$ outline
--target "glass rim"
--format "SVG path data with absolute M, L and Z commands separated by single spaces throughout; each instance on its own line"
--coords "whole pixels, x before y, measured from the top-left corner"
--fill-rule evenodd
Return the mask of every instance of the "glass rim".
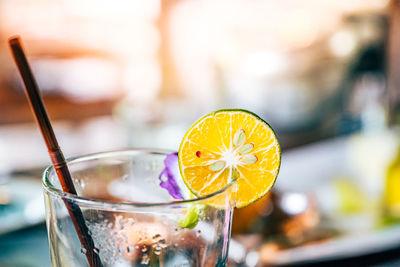
M 130 201 L 122 202 L 105 200 L 88 197 L 84 197 L 65 192 L 61 189 L 56 188 L 50 181 L 49 177 L 51 173 L 54 173 L 54 166 L 50 164 L 44 171 L 42 175 L 42 184 L 45 191 L 50 194 L 65 200 L 73 201 L 74 203 L 99 209 L 111 209 L 115 211 L 122 210 L 120 211 L 127 210 L 134 208 L 153 208 L 189 204 L 193 204 L 197 202 L 206 200 L 219 195 L 227 191 L 237 180 L 233 180 L 221 189 L 208 195 L 191 199 L 175 200 L 163 202 L 144 202 Z M 120 155 L 138 155 L 142 154 L 151 155 L 167 155 L 176 151 L 157 149 L 136 148 L 132 149 L 116 150 L 86 154 L 68 158 L 66 160 L 67 164 L 72 164 L 96 159 L 107 158 Z

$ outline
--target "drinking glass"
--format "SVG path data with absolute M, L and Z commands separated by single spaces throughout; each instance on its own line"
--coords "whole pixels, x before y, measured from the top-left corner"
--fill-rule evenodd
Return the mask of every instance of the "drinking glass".
M 43 174 L 43 180 L 47 220 L 46 219 L 52 265 L 58 267 L 69 266 L 89 266 L 85 256 L 86 250 L 82 247 L 66 208 L 64 201 L 72 202 L 81 209 L 85 221 L 95 245 L 94 252 L 98 254 L 104 266 L 226 266 L 233 207 L 232 198 L 228 193 L 232 183 L 223 189 L 208 196 L 186 200 L 177 200 L 171 197 L 170 193 L 160 186 L 160 175 L 165 169 L 165 160 L 169 153 L 168 151 L 147 150 L 126 150 L 122 151 L 105 152 L 77 157 L 67 161 L 78 195 L 69 194 L 63 192 L 53 167 L 48 167 Z M 218 202 L 218 205 L 209 204 Z

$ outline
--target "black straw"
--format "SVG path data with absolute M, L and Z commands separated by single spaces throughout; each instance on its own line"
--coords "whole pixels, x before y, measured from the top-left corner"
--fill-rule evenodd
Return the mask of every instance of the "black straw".
M 71 194 L 76 194 L 76 191 L 69 170 L 62 152 L 59 146 L 47 113 L 36 82 L 22 48 L 19 36 L 8 39 L 14 60 L 18 68 L 25 85 L 26 93 L 37 123 L 39 127 L 47 147 L 53 165 L 64 192 L 67 192 Z M 102 265 L 99 255 L 95 251 L 94 243 L 90 235 L 81 210 L 78 205 L 65 199 L 63 199 L 74 226 L 82 246 L 86 249 L 86 257 L 91 267 L 101 267 Z

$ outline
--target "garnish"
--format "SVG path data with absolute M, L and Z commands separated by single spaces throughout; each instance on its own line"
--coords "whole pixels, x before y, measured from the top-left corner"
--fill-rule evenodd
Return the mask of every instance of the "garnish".
M 178 162 L 178 153 L 170 153 L 172 154 L 168 154 L 164 161 L 165 168 L 163 170 L 160 174 L 159 176 L 160 184 L 161 187 L 167 190 L 170 195 L 175 199 L 184 199 L 184 198 L 178 185 L 176 178 L 180 176 Z
M 205 116 L 192 125 L 183 138 L 179 151 L 179 165 L 182 178 L 191 192 L 198 197 L 206 196 L 222 189 L 235 180 L 235 185 L 226 192 L 234 199 L 236 207 L 240 208 L 248 205 L 263 197 L 272 187 L 278 174 L 281 160 L 281 153 L 279 143 L 273 129 L 263 120 L 252 112 L 240 109 L 218 110 Z M 216 206 L 225 206 L 224 199 L 216 199 L 210 204 Z
M 197 224 L 199 220 L 199 212 L 203 205 L 193 205 L 189 207 L 185 215 L 182 219 L 178 221 L 178 225 L 183 228 L 187 228 L 191 229 L 195 227 Z
M 179 185 L 178 179 L 182 180 L 179 170 L 178 153 L 172 153 L 168 154 L 164 161 L 165 167 L 159 176 L 160 184 L 161 187 L 167 190 L 170 195 L 175 199 L 185 199 L 183 195 L 189 195 L 184 191 L 182 191 Z M 199 220 L 199 213 L 203 205 L 190 205 L 188 208 L 184 217 L 178 221 L 178 225 L 183 228 L 187 228 L 191 229 L 195 227 Z M 183 182 L 181 182 L 182 186 L 185 186 Z M 190 192 L 189 196 L 193 196 Z

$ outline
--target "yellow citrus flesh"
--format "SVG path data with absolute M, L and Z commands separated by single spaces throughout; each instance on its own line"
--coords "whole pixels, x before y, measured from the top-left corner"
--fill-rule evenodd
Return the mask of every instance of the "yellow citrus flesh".
M 256 115 L 248 111 L 236 109 L 217 111 L 202 118 L 193 125 L 186 134 L 179 149 L 179 166 L 184 181 L 190 190 L 197 196 L 205 196 L 222 189 L 229 184 L 232 180 L 236 180 L 234 187 L 229 193 L 235 192 L 236 207 L 244 207 L 259 199 L 267 193 L 274 183 L 279 171 L 281 156 L 279 144 L 275 134 L 270 126 Z

